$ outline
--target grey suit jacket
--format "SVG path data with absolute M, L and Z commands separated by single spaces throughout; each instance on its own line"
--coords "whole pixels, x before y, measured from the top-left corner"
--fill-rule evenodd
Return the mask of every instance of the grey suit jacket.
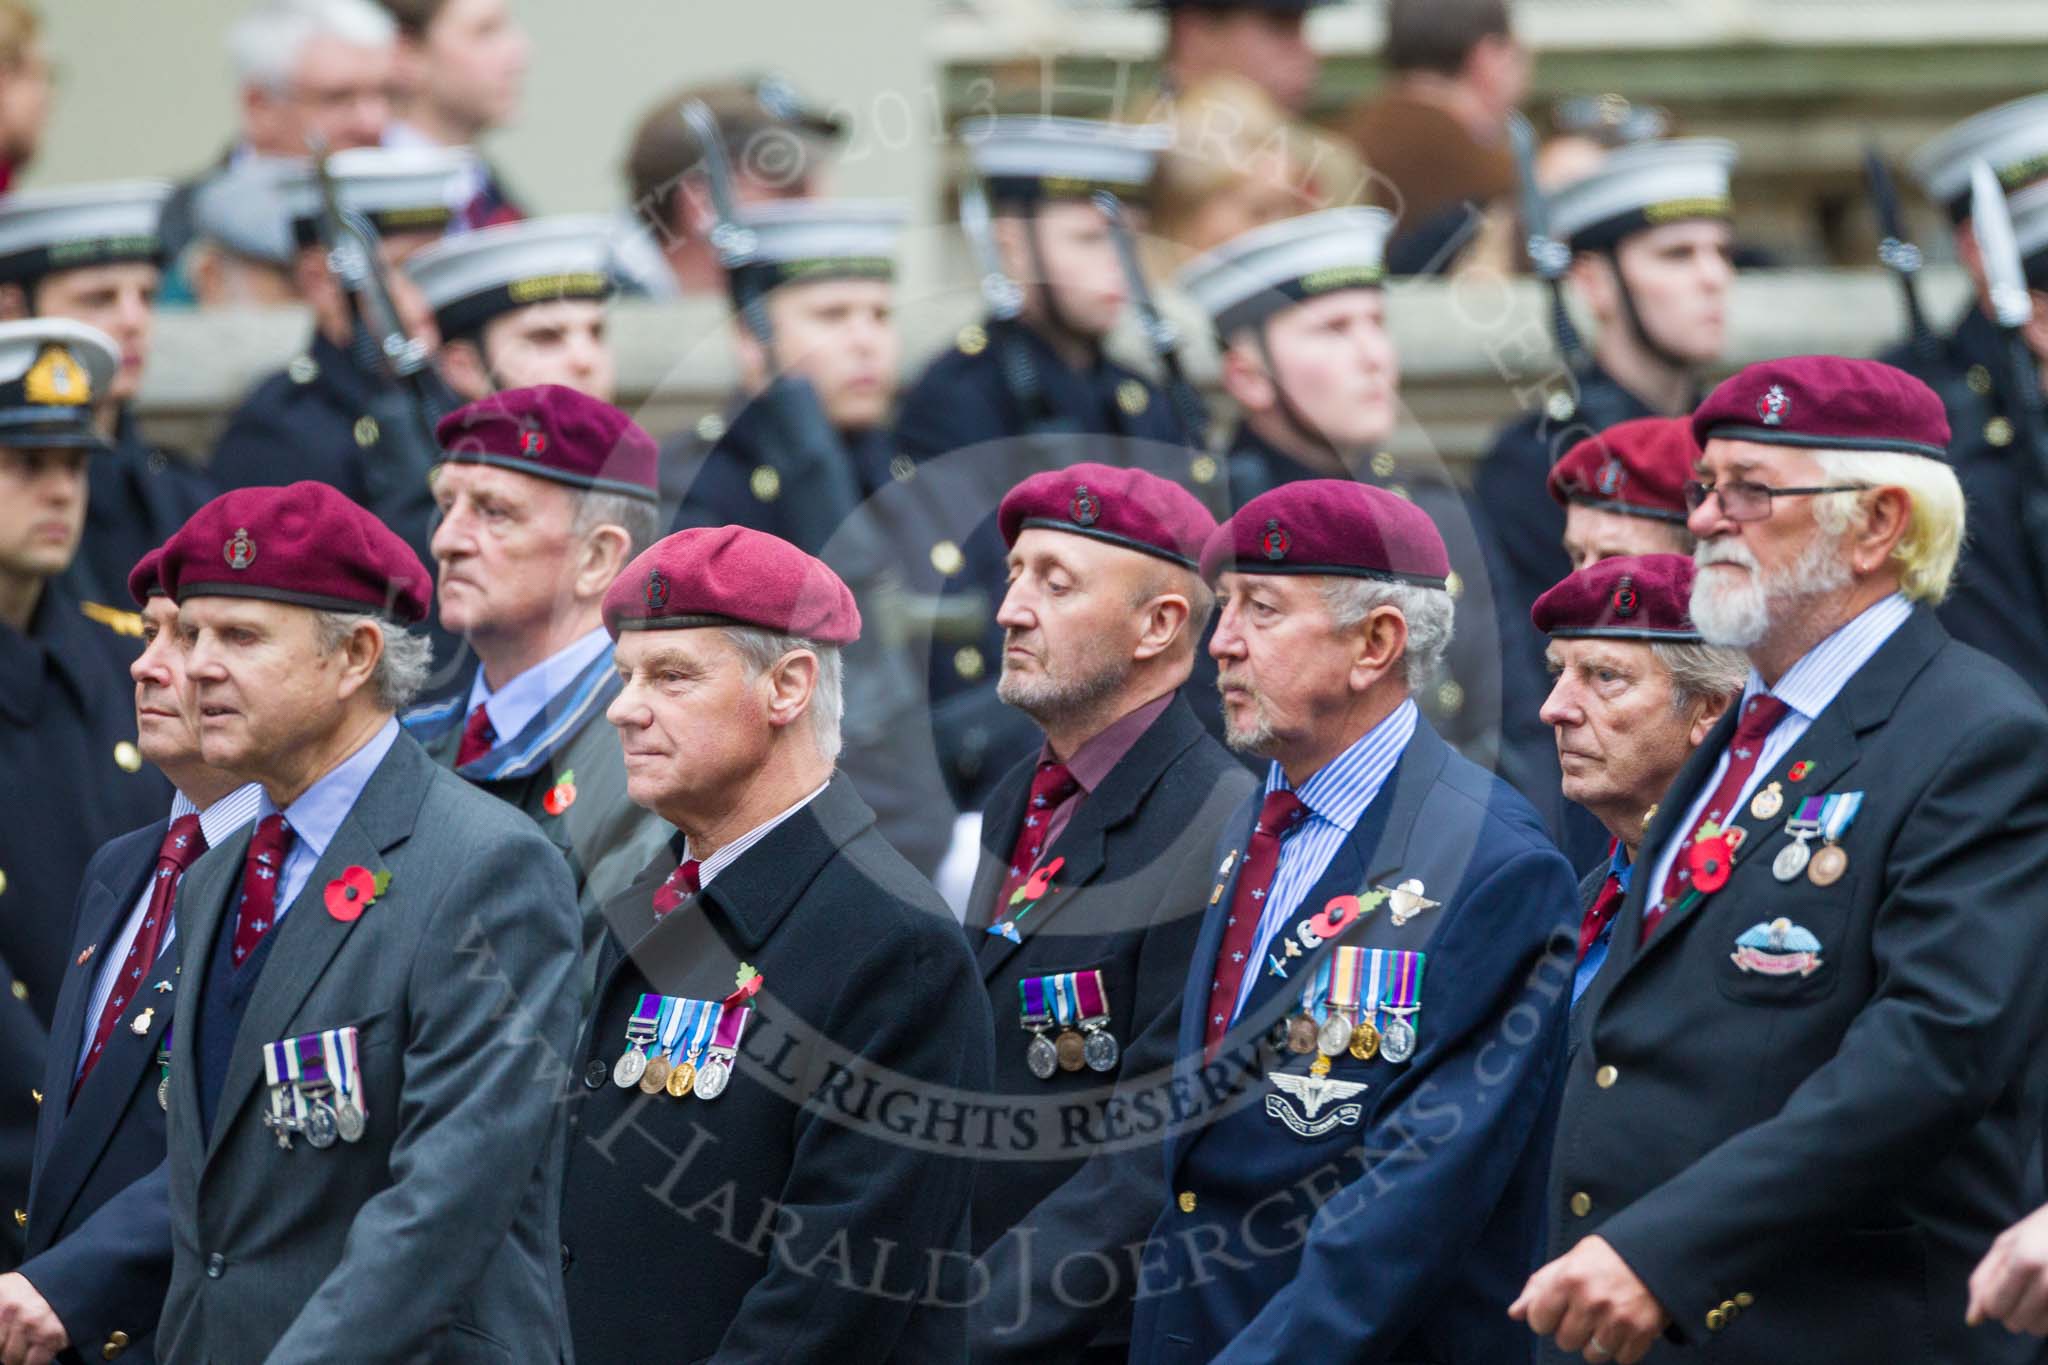
M 194 1066 L 203 981 L 177 993 L 166 1164 L 175 1261 L 158 1340 L 163 1359 L 198 1362 L 495 1362 L 555 1360 L 563 1338 L 550 1091 L 575 1039 L 579 930 L 574 888 L 560 855 L 523 815 L 436 766 L 410 737 L 399 736 L 283 919 L 233 1048 L 210 1140 L 202 1131 Z M 361 1142 L 317 1150 L 300 1140 L 287 1152 L 262 1125 L 264 1043 L 347 1024 L 357 1026 L 369 1128 Z M 246 831 L 193 866 L 179 891 L 178 930 L 189 964 L 206 964 L 232 920 L 229 906 L 249 841 Z M 351 864 L 391 874 L 387 891 L 351 924 L 326 913 L 323 888 Z

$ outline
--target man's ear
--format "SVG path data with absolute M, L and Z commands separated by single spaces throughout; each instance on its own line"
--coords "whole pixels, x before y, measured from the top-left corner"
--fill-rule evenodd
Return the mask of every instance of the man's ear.
M 474 402 L 488 396 L 495 388 L 478 345 L 467 338 L 445 342 L 436 354 L 436 365 L 443 379 L 464 401 Z
M 1132 657 L 1136 661 L 1145 661 L 1166 653 L 1186 630 L 1191 613 L 1191 606 L 1185 594 L 1166 592 L 1152 598 L 1143 608 L 1140 634 L 1133 647 Z
M 1605 253 L 1581 252 L 1575 256 L 1568 270 L 1568 280 L 1598 324 L 1605 327 L 1620 317 L 1618 268 L 1616 262 Z
M 1394 606 L 1381 606 L 1372 609 L 1362 621 L 1351 627 L 1356 643 L 1350 678 L 1354 690 L 1362 692 L 1401 667 L 1407 646 L 1408 630 L 1404 615 Z
M 817 656 L 806 649 L 792 650 L 775 664 L 766 674 L 768 717 L 771 725 L 780 728 L 793 724 L 807 713 L 818 680 L 819 664 Z
M 1225 392 L 1244 411 L 1254 413 L 1268 412 L 1278 404 L 1278 389 L 1265 365 L 1248 344 L 1237 342 L 1227 346 L 1221 355 L 1220 381 Z
M 9 321 L 25 319 L 32 316 L 29 297 L 24 287 L 18 283 L 0 284 L 0 318 Z

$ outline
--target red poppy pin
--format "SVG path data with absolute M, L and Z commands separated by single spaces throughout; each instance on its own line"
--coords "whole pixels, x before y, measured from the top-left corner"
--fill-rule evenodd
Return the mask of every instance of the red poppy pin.
M 1042 898 L 1051 888 L 1052 879 L 1064 865 L 1064 856 L 1054 858 L 1034 871 L 1027 880 L 1014 891 L 1009 902 L 1012 906 L 1025 902 L 1034 902 Z
M 551 816 L 560 816 L 574 804 L 577 794 L 573 770 L 567 770 L 560 775 L 543 797 L 542 802 L 545 812 Z
M 324 893 L 324 900 L 327 911 L 336 920 L 343 923 L 352 923 L 385 892 L 392 878 L 387 870 L 374 873 L 362 866 L 350 866 L 337 878 L 327 884 Z
M 722 1006 L 729 1009 L 744 1004 L 760 991 L 764 983 L 764 977 L 752 965 L 742 961 L 737 969 L 735 989 L 724 998 Z

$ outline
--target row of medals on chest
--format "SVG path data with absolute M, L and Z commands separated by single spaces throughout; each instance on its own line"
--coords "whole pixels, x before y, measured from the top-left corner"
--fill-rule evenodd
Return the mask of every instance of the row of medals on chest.
M 1840 880 L 1848 868 L 1848 853 L 1837 843 L 1830 839 L 1818 850 L 1811 849 L 1808 841 L 1822 832 L 1822 820 L 1795 818 L 1787 822 L 1786 831 L 1793 838 L 1774 857 L 1771 865 L 1773 876 L 1781 882 L 1795 881 L 1803 871 L 1814 885 L 1825 888 Z M 1774 781 L 1755 794 L 1749 807 L 1752 818 L 1768 822 L 1776 819 L 1783 812 L 1785 799 L 1781 785 Z M 1732 854 L 1737 853 L 1748 832 L 1735 827 L 1722 832 Z M 1805 775 L 1806 764 L 1795 765 L 1796 780 Z

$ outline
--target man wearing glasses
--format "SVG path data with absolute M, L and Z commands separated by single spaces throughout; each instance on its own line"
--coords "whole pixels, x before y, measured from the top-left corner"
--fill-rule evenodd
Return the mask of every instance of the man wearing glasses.
M 1917 380 L 1877 362 L 1818 357 L 1752 365 L 1716 390 L 1693 417 L 1703 454 L 1687 499 L 1698 546 L 1690 613 L 1706 642 L 1744 650 L 1752 670 L 1737 703 L 1681 770 L 1644 837 L 1642 865 L 1617 916 L 1609 961 L 1579 1005 L 1583 1036 L 1570 1063 L 1550 1179 L 1551 1256 L 1509 1311 L 1567 1355 L 1634 1363 L 1658 1341 L 1711 1346 L 1717 1360 L 2027 1361 L 2039 1345 L 1964 1319 L 1968 1275 L 2004 1227 L 2040 1201 L 2038 1074 L 2048 997 L 2037 988 L 2048 918 L 2031 910 L 2048 867 L 2048 713 L 2015 673 L 1947 635 L 1932 611 L 1948 590 L 1964 528 L 1964 499 L 1944 454 L 1950 431 L 1937 395 Z

